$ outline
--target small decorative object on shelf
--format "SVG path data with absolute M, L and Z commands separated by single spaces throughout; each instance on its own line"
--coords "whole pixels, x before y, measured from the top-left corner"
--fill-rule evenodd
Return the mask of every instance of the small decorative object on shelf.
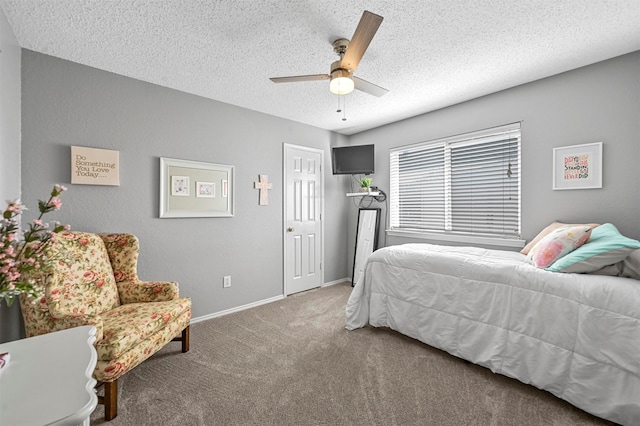
M 367 192 L 367 193 L 371 191 L 370 187 L 372 182 L 372 179 L 369 177 L 363 177 L 360 181 L 360 192 Z
M 39 200 L 39 209 L 40 215 L 30 223 L 28 229 L 22 230 L 20 226 L 20 216 L 26 208 L 19 199 L 9 202 L 0 219 L 0 300 L 4 299 L 8 306 L 12 305 L 15 297 L 22 293 L 26 293 L 34 297 L 39 297 L 42 291 L 39 284 L 30 276 L 46 267 L 48 263 L 54 260 L 47 256 L 45 249 L 58 232 L 69 229 L 69 225 L 62 225 L 58 222 L 44 223 L 41 218 L 47 213 L 59 210 L 62 204 L 58 196 L 67 189 L 61 185 L 55 185 L 52 190 L 47 201 Z

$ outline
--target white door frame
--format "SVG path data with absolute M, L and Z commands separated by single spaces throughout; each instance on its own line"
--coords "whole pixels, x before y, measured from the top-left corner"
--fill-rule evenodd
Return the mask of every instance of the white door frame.
M 325 156 L 324 150 L 298 145 L 286 143 L 283 143 L 283 206 L 282 204 L 283 212 L 282 234 L 283 242 L 283 295 L 287 298 L 286 277 L 286 263 L 288 256 L 286 240 L 287 232 L 287 206 L 290 201 L 287 197 L 288 192 L 287 189 L 288 174 L 287 167 L 287 152 L 289 148 L 312 152 L 321 154 L 320 175 L 320 204 L 321 240 L 320 244 L 321 248 L 321 268 L 320 272 L 321 286 L 324 286 L 324 272 L 325 268 L 324 251 L 324 202 L 325 198 L 324 194 L 325 190 L 324 179 L 324 162 Z

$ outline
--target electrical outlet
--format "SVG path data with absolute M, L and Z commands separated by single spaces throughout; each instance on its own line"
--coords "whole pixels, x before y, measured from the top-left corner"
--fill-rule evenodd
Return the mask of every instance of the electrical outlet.
M 231 287 L 231 276 L 224 276 L 223 281 L 223 288 L 227 288 Z

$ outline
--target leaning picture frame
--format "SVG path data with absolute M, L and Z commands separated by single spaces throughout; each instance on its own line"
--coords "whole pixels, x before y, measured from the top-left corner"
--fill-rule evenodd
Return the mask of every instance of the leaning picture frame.
M 588 189 L 602 188 L 602 154 L 603 142 L 592 143 L 553 148 L 553 182 L 552 186 L 553 190 Z
M 218 217 L 234 217 L 234 166 L 204 162 L 160 157 L 159 218 Z M 226 191 L 226 196 L 216 196 L 215 191 L 216 186 Z

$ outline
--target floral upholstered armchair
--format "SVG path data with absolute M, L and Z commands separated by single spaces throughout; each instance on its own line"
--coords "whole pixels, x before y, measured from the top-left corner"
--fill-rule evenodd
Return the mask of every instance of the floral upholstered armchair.
M 139 243 L 137 238 L 130 234 L 97 234 L 78 232 L 61 232 L 50 246 L 48 254 L 55 259 L 44 280 L 44 295 L 36 301 L 23 294 L 20 299 L 27 337 L 83 325 L 93 325 L 97 329 L 95 346 L 98 359 L 93 375 L 99 386 L 104 385 L 104 396 L 99 397 L 99 402 L 105 405 L 105 420 L 112 420 L 117 414 L 117 379 L 155 353 L 171 340 L 182 340 L 182 352 L 189 351 L 189 322 L 191 315 L 191 299 L 179 297 L 177 282 L 143 282 L 138 279 L 137 270 Z

